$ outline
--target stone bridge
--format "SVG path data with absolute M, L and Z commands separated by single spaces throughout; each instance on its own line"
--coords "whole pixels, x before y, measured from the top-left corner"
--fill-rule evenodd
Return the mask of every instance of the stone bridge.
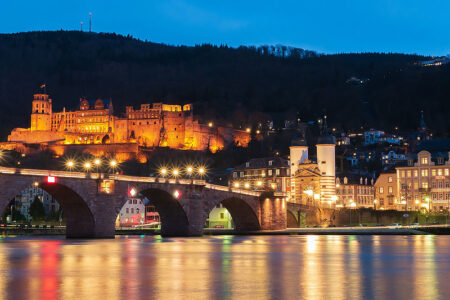
M 161 223 L 161 234 L 165 236 L 197 236 L 202 235 L 204 225 L 212 209 L 220 203 L 229 211 L 232 217 L 237 231 L 277 230 L 286 228 L 286 204 L 284 198 L 276 198 L 273 194 L 256 192 L 208 184 L 204 180 L 143 177 L 109 174 L 26 169 L 0 167 L 0 211 L 3 212 L 11 200 L 25 188 L 32 185 L 40 187 L 54 197 L 63 209 L 66 219 L 66 236 L 72 238 L 112 238 L 115 234 L 115 221 L 120 210 L 132 193 L 146 197 L 151 201 L 160 215 Z

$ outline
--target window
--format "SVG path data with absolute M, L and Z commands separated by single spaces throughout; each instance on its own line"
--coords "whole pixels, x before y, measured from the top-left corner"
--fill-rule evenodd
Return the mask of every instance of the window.
M 414 170 L 414 177 L 418 177 L 418 170 Z
M 404 179 L 405 175 L 405 171 L 402 171 L 401 173 L 401 177 L 403 177 Z
M 245 164 L 248 169 L 249 166 L 249 162 L 245 162 L 247 163 Z
M 272 170 L 268 170 L 268 176 L 272 176 Z
M 392 176 L 390 176 L 389 175 L 388 180 L 389 183 L 393 182 L 393 180 Z
M 409 169 L 407 172 L 407 176 L 408 178 L 411 177 L 411 172 Z
M 233 172 L 233 178 L 237 178 L 237 172 Z
M 389 186 L 388 189 L 388 193 L 391 194 L 393 193 L 393 189 L 392 186 Z
M 422 182 L 422 188 L 427 189 L 428 187 L 428 182 Z
M 427 177 L 428 175 L 428 170 L 427 169 L 423 169 L 422 171 L 421 169 L 421 176 L 423 177 Z
M 126 208 L 126 213 L 129 213 L 129 208 Z
M 426 157 L 422 157 L 421 162 L 422 165 L 427 165 L 428 163 L 428 158 Z
M 132 208 L 130 209 L 131 213 L 134 213 L 134 208 Z
M 279 176 L 280 174 L 280 169 L 276 169 L 276 175 Z
M 220 219 L 224 219 L 224 213 L 220 213 Z
M 269 166 L 272 166 L 273 162 L 271 159 L 268 163 Z
M 240 175 L 241 178 L 244 177 L 244 172 L 242 171 L 241 170 Z
M 437 175 L 440 176 L 442 176 L 442 169 L 438 169 L 437 171 Z
M 432 176 L 436 176 L 436 169 L 432 169 L 431 172 Z
M 445 169 L 445 173 L 444 171 L 445 176 L 449 176 L 449 169 Z
M 384 193 L 384 188 L 383 187 L 379 187 L 379 193 L 382 194 Z

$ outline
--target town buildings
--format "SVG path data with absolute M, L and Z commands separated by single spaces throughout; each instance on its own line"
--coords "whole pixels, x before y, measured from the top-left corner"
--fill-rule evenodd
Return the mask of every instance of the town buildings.
M 137 144 L 142 147 L 166 147 L 189 150 L 203 150 L 208 149 L 214 152 L 232 143 L 242 146 L 246 146 L 250 140 L 250 132 L 209 124 L 201 124 L 193 114 L 193 104 L 179 105 L 170 105 L 161 103 L 143 104 L 137 110 L 127 105 L 125 113 L 115 116 L 112 100 L 105 101 L 101 99 L 90 101 L 81 97 L 78 110 L 70 111 L 64 108 L 62 112 L 54 112 L 52 108 L 53 102 L 48 94 L 42 93 L 33 95 L 31 119 L 31 126 L 27 128 L 14 128 L 8 138 L 8 142 L 18 144 L 78 145 L 131 144 Z
M 336 177 L 336 194 L 337 198 L 336 203 L 336 208 L 375 208 L 375 196 L 374 179 L 366 176 L 362 176 L 358 175 L 348 174 L 340 177 Z
M 374 187 L 375 187 L 375 202 L 374 206 L 376 209 L 389 210 L 397 210 L 399 202 L 398 201 L 397 178 L 397 174 L 395 170 L 390 170 L 392 171 L 387 171 L 380 174 L 376 180 Z
M 148 225 L 159 225 L 160 219 L 159 215 L 154 206 L 150 204 L 149 200 L 146 198 L 130 198 L 124 205 L 121 209 L 117 217 L 116 222 L 116 226 L 125 227 L 139 226 Z
M 424 209 L 436 211 L 443 210 L 449 210 L 450 196 L 450 166 L 449 153 L 436 152 L 433 156 L 430 151 L 422 150 L 417 155 L 417 161 L 408 160 L 408 165 L 403 167 L 397 167 L 397 187 L 399 200 L 403 210 L 415 210 Z
M 258 191 L 273 191 L 285 193 L 290 192 L 290 175 L 291 170 L 289 166 L 289 161 L 280 157 L 268 157 L 266 158 L 258 158 L 252 159 L 245 163 L 236 167 L 232 172 L 230 183 L 231 186 L 237 188 L 243 188 Z
M 32 218 L 29 212 L 30 207 L 32 202 L 36 199 L 42 202 L 45 212 L 46 216 L 53 214 L 59 213 L 60 206 L 56 200 L 49 194 L 45 191 L 38 187 L 33 185 L 28 187 L 23 190 L 17 195 L 15 196 L 14 203 L 15 209 L 21 213 L 25 218 L 26 221 L 31 221 Z

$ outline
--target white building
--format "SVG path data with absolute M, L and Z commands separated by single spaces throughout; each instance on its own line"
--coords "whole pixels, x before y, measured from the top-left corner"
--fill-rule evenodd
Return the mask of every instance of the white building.
M 58 212 L 60 207 L 57 201 L 48 193 L 37 186 L 30 186 L 21 191 L 15 198 L 15 208 L 20 211 L 20 213 L 24 216 L 27 221 L 31 221 L 31 217 L 29 213 L 30 204 L 35 200 L 36 196 L 43 204 L 45 210 L 45 214 L 47 215 Z

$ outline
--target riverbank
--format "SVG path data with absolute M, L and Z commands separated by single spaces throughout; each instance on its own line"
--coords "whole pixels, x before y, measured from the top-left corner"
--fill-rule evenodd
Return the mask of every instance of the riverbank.
M 204 229 L 204 235 L 424 235 L 428 234 L 441 235 L 450 235 L 450 225 L 429 225 L 427 226 L 411 226 L 389 227 L 339 227 L 317 228 L 289 228 L 284 230 L 270 231 L 249 231 L 237 232 L 231 229 Z M 0 235 L 34 235 L 38 236 L 49 235 L 65 235 L 65 227 L 51 228 L 30 228 L 4 227 L 0 229 Z M 160 229 L 148 229 L 132 228 L 126 229 L 116 229 L 116 235 L 160 235 Z

